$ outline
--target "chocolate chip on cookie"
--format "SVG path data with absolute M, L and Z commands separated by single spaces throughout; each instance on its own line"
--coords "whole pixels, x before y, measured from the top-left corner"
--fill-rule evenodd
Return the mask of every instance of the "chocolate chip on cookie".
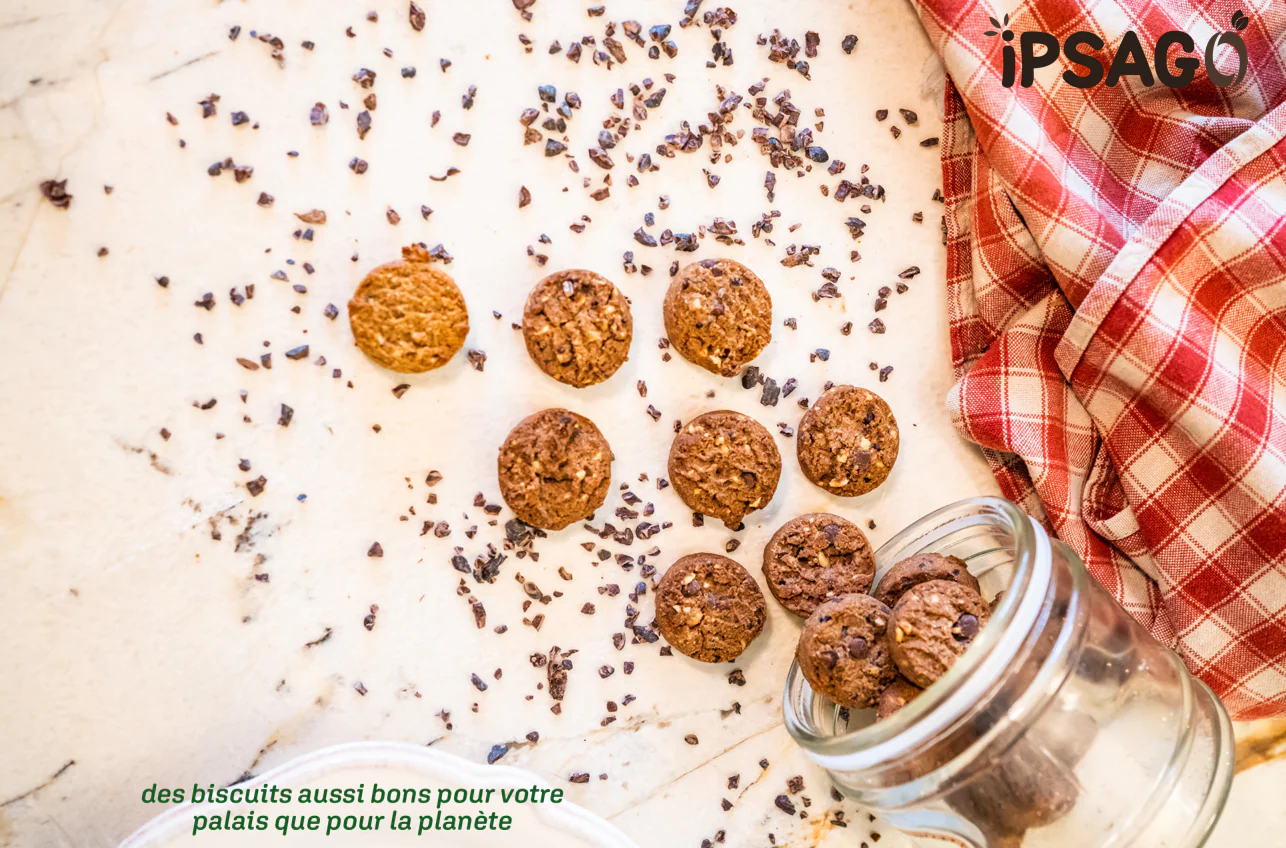
M 771 298 L 763 282 L 745 266 L 730 259 L 711 259 L 689 264 L 676 274 L 667 291 L 663 306 L 664 323 L 671 344 L 687 360 L 713 373 L 727 377 L 736 375 L 744 365 L 758 356 L 771 340 L 772 312 Z
M 965 562 L 954 556 L 931 553 L 922 553 L 898 561 L 884 575 L 871 593 L 876 598 L 892 608 L 906 591 L 914 586 L 933 580 L 949 580 L 970 588 L 976 593 L 981 591 L 978 582 L 968 570 Z
M 656 587 L 656 618 L 658 631 L 675 649 L 696 660 L 713 663 L 735 660 L 762 631 L 766 618 L 766 606 L 762 593 L 752 576 L 738 563 L 724 556 L 708 553 L 695 553 L 680 558 L 666 572 Z
M 798 461 L 808 479 L 827 491 L 840 496 L 858 496 L 871 491 L 885 481 L 892 469 L 898 453 L 900 439 L 897 423 L 887 403 L 876 394 L 865 389 L 845 385 L 835 387 L 825 393 L 804 416 L 800 424 L 797 442 Z
M 627 360 L 632 336 L 632 318 L 627 298 L 612 282 L 597 274 L 584 270 L 565 270 L 553 274 L 538 282 L 529 295 L 524 311 L 522 331 L 529 355 L 541 370 L 558 381 L 579 388 L 605 381 Z
M 877 720 L 882 720 L 896 713 L 922 693 L 922 689 L 899 675 L 896 680 L 880 693 L 876 707 L 877 713 Z
M 450 275 L 430 264 L 430 252 L 419 244 L 402 248 L 403 259 L 378 266 L 370 271 L 358 286 L 348 306 L 351 329 L 357 346 L 377 364 L 396 372 L 419 373 L 442 367 L 462 347 L 469 330 L 469 319 L 463 295 Z
M 848 594 L 828 600 L 817 607 L 804 624 L 796 650 L 796 659 L 805 678 L 814 690 L 825 695 L 841 706 L 858 709 L 874 706 L 883 690 L 895 680 L 897 671 L 892 662 L 886 633 L 890 612 L 886 606 L 865 594 Z
M 987 604 L 972 588 L 947 580 L 934 580 L 912 587 L 904 593 L 893 608 L 889 626 L 890 652 L 899 671 L 911 682 L 926 688 L 943 676 L 967 650 L 988 620 L 990 612 Z
M 604 501 L 609 487 L 613 455 L 607 441 L 592 421 L 567 409 L 553 408 L 536 413 L 522 420 L 511 430 L 499 451 L 498 474 L 502 497 L 520 520 L 545 530 L 560 530 L 572 523 L 589 517 Z
M 737 412 L 722 410 L 700 415 L 682 428 L 673 441 L 668 462 L 670 481 L 683 502 L 693 510 L 720 519 L 731 529 L 736 529 L 746 514 L 766 506 L 775 492 L 781 473 L 781 459 L 773 438 L 765 428 L 752 418 Z
M 836 515 L 825 513 L 810 513 L 790 520 L 775 533 L 765 548 L 762 567 L 771 592 L 786 609 L 800 616 L 808 616 L 823 602 L 838 595 L 866 592 L 870 589 L 875 570 L 874 554 L 866 536 L 855 523 Z

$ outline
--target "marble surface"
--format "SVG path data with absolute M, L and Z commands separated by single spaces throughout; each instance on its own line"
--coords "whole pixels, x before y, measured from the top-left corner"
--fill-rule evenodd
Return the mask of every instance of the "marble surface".
M 401 0 L 2 0 L 0 13 L 0 327 L 0 681 L 0 846 L 114 844 L 154 812 L 136 802 L 142 786 L 230 782 L 331 743 L 375 738 L 423 743 L 481 762 L 496 743 L 511 743 L 503 763 L 535 770 L 645 845 L 696 845 L 724 830 L 729 845 L 841 845 L 881 830 L 881 846 L 906 843 L 850 804 L 831 801 L 826 779 L 793 744 L 780 723 L 779 695 L 799 624 L 773 604 L 765 633 L 736 664 L 746 681 L 645 644 L 612 645 L 632 602 L 649 622 L 652 594 L 628 599 L 641 570 L 624 571 L 614 554 L 644 555 L 660 569 L 682 553 L 728 547 L 754 574 L 766 536 L 794 513 L 828 509 L 873 524 L 876 545 L 933 507 L 995 489 L 979 454 L 955 436 L 941 401 L 950 382 L 935 151 L 917 143 L 939 132 L 932 58 L 912 10 L 899 0 L 736 3 L 739 22 L 724 34 L 736 64 L 707 70 L 712 39 L 706 27 L 674 28 L 679 56 L 655 61 L 626 41 L 627 63 L 610 67 L 547 53 L 622 20 L 677 24 L 682 3 L 609 2 L 601 18 L 579 4 L 539 0 L 526 24 L 509 4 L 423 1 L 429 25 L 414 33 Z M 716 407 L 743 410 L 777 433 L 828 380 L 878 388 L 902 423 L 902 454 L 890 482 L 860 500 L 830 499 L 798 474 L 791 437 L 777 436 L 786 467 L 775 501 L 734 534 L 711 522 L 697 529 L 672 490 L 657 491 L 674 422 Z M 613 521 L 625 485 L 674 527 L 627 547 L 574 529 L 536 541 L 539 561 L 509 555 L 494 583 L 477 583 L 449 565 L 455 545 L 471 560 L 505 534 L 473 500 L 498 503 L 494 450 L 518 418 L 556 404 L 595 418 L 615 450 L 614 489 L 596 522 Z M 483 372 L 461 357 L 433 374 L 405 377 L 378 369 L 353 347 L 342 306 L 365 271 L 414 241 L 445 245 L 472 313 L 468 347 L 488 354 Z M 753 393 L 662 354 L 660 306 L 671 260 L 733 256 L 761 272 L 774 297 L 774 342 L 756 364 L 779 381 L 797 378 L 797 392 L 771 409 Z M 738 92 L 767 75 L 767 96 L 789 88 L 819 143 L 889 193 L 868 215 L 818 193 L 838 177 L 781 173 L 775 202 L 767 202 L 749 114 L 732 125 L 748 136 L 715 165 L 703 150 L 665 160 L 629 188 L 629 160 L 717 106 L 716 82 Z M 608 383 L 577 392 L 538 373 L 512 327 L 532 282 L 558 267 L 587 267 L 613 278 L 633 300 L 635 339 L 630 362 Z M 1283 844 L 1279 797 L 1286 775 L 1280 764 L 1256 765 L 1239 778 L 1215 845 Z M 610 93 L 650 76 L 668 95 L 614 151 L 610 198 L 592 200 L 605 175 L 584 153 L 613 109 Z M 524 140 L 517 116 L 545 82 L 582 97 L 566 135 L 579 172 Z M 721 246 L 708 234 L 695 255 L 638 245 L 630 234 L 654 211 L 653 234 L 734 219 L 744 246 Z M 802 42 L 807 28 L 823 36 L 809 79 L 769 61 L 755 37 L 779 27 Z M 578 650 L 559 716 L 529 654 Z M 911 264 L 923 271 L 880 315 L 890 332 L 868 333 L 876 291 Z M 371 134 L 359 141 L 354 124 L 364 92 L 350 78 L 363 66 L 377 71 Z M 1274 759 L 1282 728 L 1258 728 L 1245 762 Z M 74 202 L 64 211 L 40 198 L 40 181 L 65 178 Z M 805 778 L 795 818 L 772 806 L 793 775 Z M 780 265 L 789 244 L 820 245 L 813 267 Z M 824 266 L 839 268 L 841 298 L 813 301 Z M 226 157 L 255 169 L 244 183 L 206 169 Z M 317 208 L 329 215 L 309 242 L 293 214 Z M 751 223 L 770 208 L 782 211 L 771 233 L 752 239 Z M 250 31 L 281 37 L 283 67 Z M 250 372 L 236 363 L 272 351 L 273 369 Z M 551 599 L 527 609 L 522 575 Z M 424 520 L 450 522 L 449 538 L 421 534 Z M 219 93 L 218 115 L 203 121 L 198 100 Z M 853 243 L 843 219 L 858 214 L 869 226 Z M 322 101 L 330 124 L 310 126 L 309 109 Z M 654 273 L 625 273 L 624 250 Z M 256 297 L 236 306 L 228 296 L 251 283 Z M 470 597 L 486 606 L 486 627 L 476 628 Z M 852 57 L 838 49 L 846 32 L 861 38 Z M 580 546 L 588 540 L 614 556 L 604 562 Z M 295 409 L 290 427 L 278 426 L 281 403 Z M 882 384 L 867 363 L 895 366 Z M 262 474 L 268 487 L 255 497 L 245 485 Z M 305 343 L 310 354 L 294 362 L 284 352 Z M 356 155 L 370 162 L 362 176 L 347 167 Z M 919 112 L 909 128 L 897 109 Z

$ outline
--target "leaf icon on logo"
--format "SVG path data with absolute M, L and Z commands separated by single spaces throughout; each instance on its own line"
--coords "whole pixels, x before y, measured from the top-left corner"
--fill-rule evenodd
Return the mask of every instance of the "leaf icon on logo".
M 1239 31 L 1243 31 L 1249 26 L 1249 20 L 1242 10 L 1237 10 L 1232 17 L 1232 26 Z
M 998 29 L 1002 27 L 1002 24 L 993 17 L 989 17 L 988 19 L 991 24 Z

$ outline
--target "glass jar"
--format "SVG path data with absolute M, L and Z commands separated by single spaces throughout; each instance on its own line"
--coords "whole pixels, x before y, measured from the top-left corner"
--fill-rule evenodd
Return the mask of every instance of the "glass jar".
M 1205 842 L 1224 805 L 1232 781 L 1234 745 L 1229 717 L 1211 690 L 1190 675 L 1177 656 L 1153 639 L 1088 573 L 1077 555 L 1009 501 L 977 497 L 940 508 L 901 532 L 877 551 L 877 580 L 900 559 L 925 551 L 961 557 L 980 582 L 985 599 L 1004 593 L 979 637 L 944 677 L 892 717 L 876 723 L 873 710 L 850 712 L 812 691 L 796 664 L 790 668 L 783 714 L 788 730 L 814 761 L 826 768 L 839 789 L 914 837 L 974 848 L 1109 848 L 1195 848 Z

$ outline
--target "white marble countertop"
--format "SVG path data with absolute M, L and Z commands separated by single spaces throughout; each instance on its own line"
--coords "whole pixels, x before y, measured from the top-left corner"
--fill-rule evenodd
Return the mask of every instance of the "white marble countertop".
M 505 535 L 474 502 L 475 492 L 498 504 L 494 452 L 512 423 L 543 406 L 565 405 L 597 420 L 617 453 L 607 521 L 626 484 L 673 526 L 649 541 L 603 547 L 665 565 L 680 554 L 741 542 L 734 555 L 755 573 L 766 536 L 791 515 L 825 508 L 874 525 L 875 544 L 939 504 L 996 490 L 979 455 L 955 435 L 941 401 L 950 382 L 935 151 L 917 144 L 939 132 L 937 97 L 921 90 L 932 63 L 916 17 L 902 1 L 744 0 L 723 40 L 735 51 L 733 67 L 705 68 L 713 41 L 707 27 L 674 28 L 679 56 L 652 61 L 618 32 L 629 61 L 613 67 L 548 53 L 621 20 L 677 24 L 683 3 L 609 2 L 601 18 L 565 0 L 539 0 L 527 24 L 509 4 L 423 1 L 429 25 L 413 32 L 402 0 L 98 0 L 0 1 L 0 387 L 0 681 L 0 846 L 113 844 L 150 816 L 136 797 L 148 784 L 227 783 L 330 743 L 366 739 L 411 740 L 482 761 L 496 743 L 514 743 L 502 761 L 538 772 L 646 845 L 697 845 L 725 830 L 728 845 L 848 844 L 882 828 L 884 846 L 904 843 L 846 802 L 840 805 L 780 725 L 779 695 L 799 625 L 772 603 L 766 632 L 737 663 L 746 684 L 729 685 L 730 670 L 658 655 L 660 644 L 612 646 L 638 576 L 581 548 L 597 538 L 577 529 L 538 540 L 539 562 L 509 556 L 495 582 L 479 584 L 450 568 L 453 545 L 472 558 Z M 895 409 L 904 439 L 890 482 L 860 500 L 833 500 L 802 479 L 789 436 L 778 436 L 786 467 L 776 499 L 735 535 L 712 522 L 698 529 L 672 491 L 657 491 L 674 421 L 725 406 L 792 428 L 827 379 L 877 388 Z M 440 371 L 407 378 L 378 369 L 354 348 L 342 307 L 364 272 L 414 240 L 445 245 L 471 311 L 470 349 L 487 351 L 481 374 L 461 356 Z M 732 256 L 760 271 L 774 296 L 774 341 L 756 365 L 800 387 L 773 409 L 739 386 L 662 355 L 660 305 L 671 260 Z M 839 177 L 783 174 L 770 204 L 747 113 L 732 126 L 748 136 L 715 165 L 705 149 L 666 160 L 628 187 L 634 156 L 716 107 L 716 82 L 740 93 L 766 75 L 768 97 L 787 87 L 820 145 L 889 192 L 868 215 L 818 193 Z M 609 383 L 578 392 L 540 375 L 511 327 L 534 280 L 559 267 L 589 267 L 615 280 L 632 299 L 636 333 L 631 360 Z M 1217 844 L 1281 844 L 1282 813 L 1265 813 L 1286 776 L 1279 766 L 1259 766 L 1239 780 Z M 613 109 L 609 94 L 650 76 L 668 95 L 615 150 L 610 198 L 591 200 L 605 174 L 584 155 Z M 580 172 L 524 143 L 518 115 L 545 82 L 581 95 L 567 134 Z M 637 245 L 630 234 L 654 211 L 653 234 L 734 219 L 745 246 L 721 246 L 708 234 L 695 255 Z M 809 28 L 822 34 L 810 81 L 768 58 L 755 38 L 779 26 L 802 43 Z M 527 656 L 555 646 L 579 650 L 559 716 Z M 910 264 L 923 271 L 881 314 L 889 333 L 868 333 L 876 292 Z M 371 134 L 359 141 L 354 124 L 365 94 L 350 78 L 363 66 L 377 71 Z M 771 803 L 793 775 L 803 775 L 804 818 L 786 816 Z M 67 178 L 72 207 L 59 210 L 40 197 L 40 181 Z M 782 267 L 789 244 L 820 245 L 813 267 Z M 839 268 L 841 298 L 813 301 L 824 266 Z M 244 183 L 206 169 L 226 157 L 255 169 Z M 519 574 L 556 598 L 527 611 Z M 771 208 L 782 211 L 770 235 L 752 239 L 751 224 Z M 292 212 L 328 211 L 309 242 Z M 273 369 L 250 372 L 236 362 L 272 351 Z M 282 38 L 283 68 L 253 32 Z M 420 534 L 426 519 L 451 523 L 449 538 Z M 856 244 L 843 223 L 852 214 L 869 224 Z M 486 605 L 486 628 L 477 629 L 467 593 Z M 218 93 L 217 115 L 203 121 L 198 100 Z M 310 126 L 309 109 L 326 102 L 331 123 Z M 624 250 L 654 273 L 625 273 Z M 251 283 L 256 297 L 236 306 L 228 296 Z M 651 619 L 651 594 L 639 598 L 640 624 Z M 268 486 L 257 498 L 244 485 L 261 474 Z M 839 49 L 846 33 L 861 39 L 851 57 Z M 277 425 L 281 403 L 295 409 L 289 428 Z M 867 363 L 895 366 L 884 384 Z M 370 162 L 362 176 L 347 167 L 356 155 Z M 310 353 L 296 362 L 283 354 L 305 343 Z M 897 109 L 919 112 L 910 128 Z M 542 270 L 527 249 L 550 256 Z M 539 632 L 523 621 L 544 612 Z

